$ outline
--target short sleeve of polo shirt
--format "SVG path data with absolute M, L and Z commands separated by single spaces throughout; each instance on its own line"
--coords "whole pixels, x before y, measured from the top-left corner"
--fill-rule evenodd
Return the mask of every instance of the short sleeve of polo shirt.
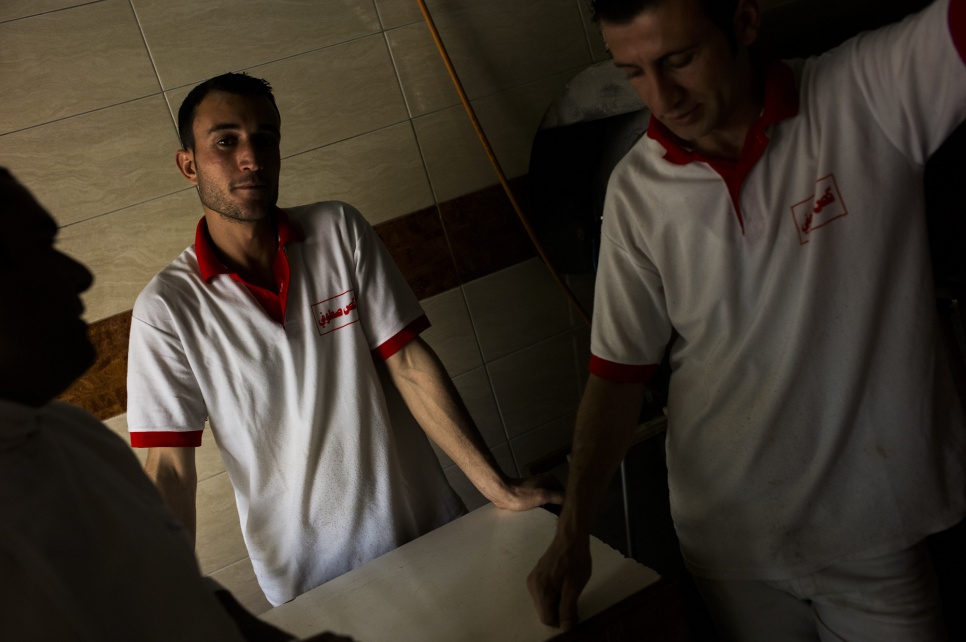
M 384 360 L 390 357 L 430 325 L 414 293 L 373 228 L 355 208 L 343 202 L 342 207 L 349 237 L 354 240 L 353 256 L 361 322 L 374 355 Z
M 198 382 L 189 364 L 182 341 L 174 329 L 174 324 L 164 298 L 158 293 L 159 284 L 156 278 L 138 297 L 133 311 L 129 345 L 129 358 L 127 380 L 128 401 L 127 420 L 134 446 L 140 432 L 165 431 L 165 446 L 199 447 L 207 412 Z
M 596 281 L 592 331 L 590 371 L 597 376 L 611 381 L 632 383 L 647 382 L 660 362 L 671 334 L 671 329 L 661 275 L 651 259 L 645 245 L 646 241 L 635 227 L 636 217 L 630 212 L 646 207 L 636 196 L 626 167 L 619 166 L 609 187 L 605 204 L 600 256 Z

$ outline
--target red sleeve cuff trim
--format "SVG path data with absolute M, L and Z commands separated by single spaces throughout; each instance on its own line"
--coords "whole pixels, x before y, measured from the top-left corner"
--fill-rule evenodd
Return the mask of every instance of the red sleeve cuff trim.
M 384 361 L 391 357 L 409 342 L 425 330 L 429 328 L 431 324 L 426 316 L 422 315 L 408 325 L 395 335 L 372 351 L 374 355 Z
M 201 447 L 203 430 L 182 432 L 166 431 L 147 431 L 129 432 L 132 447 L 139 448 L 168 447 Z
M 948 23 L 953 41 L 962 61 L 966 64 L 966 0 L 951 0 L 949 7 L 948 18 Z
M 657 368 L 657 364 L 639 365 L 631 365 L 612 362 L 591 354 L 589 369 L 592 374 L 606 380 L 621 383 L 649 383 Z

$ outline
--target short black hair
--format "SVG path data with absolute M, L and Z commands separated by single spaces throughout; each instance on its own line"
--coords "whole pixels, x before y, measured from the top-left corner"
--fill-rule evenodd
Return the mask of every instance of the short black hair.
M 260 96 L 268 98 L 271 102 L 276 112 L 280 116 L 270 84 L 266 80 L 253 77 L 244 72 L 230 72 L 209 79 L 193 88 L 185 98 L 180 107 L 178 115 L 178 127 L 182 150 L 193 150 L 195 143 L 193 132 L 193 124 L 197 108 L 202 101 L 210 92 L 219 91 L 242 96 Z
M 588 0 L 595 19 L 598 23 L 607 22 L 617 25 L 623 25 L 633 21 L 636 16 L 648 9 L 657 5 L 667 0 Z M 733 51 L 737 51 L 737 41 L 733 26 L 733 20 L 739 0 L 698 0 L 699 5 L 703 8 L 705 14 L 714 25 L 723 31 Z

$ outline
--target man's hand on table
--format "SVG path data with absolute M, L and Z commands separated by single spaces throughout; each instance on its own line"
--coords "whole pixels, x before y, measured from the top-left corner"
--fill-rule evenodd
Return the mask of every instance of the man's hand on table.
M 497 508 L 519 511 L 527 510 L 548 504 L 560 505 L 563 501 L 564 494 L 562 486 L 552 473 L 518 479 L 512 478 L 505 479 L 500 494 L 488 498 Z
M 566 537 L 558 533 L 527 579 L 528 588 L 541 621 L 546 625 L 569 630 L 575 626 L 579 619 L 577 609 L 577 599 L 591 577 L 591 562 L 589 537 Z

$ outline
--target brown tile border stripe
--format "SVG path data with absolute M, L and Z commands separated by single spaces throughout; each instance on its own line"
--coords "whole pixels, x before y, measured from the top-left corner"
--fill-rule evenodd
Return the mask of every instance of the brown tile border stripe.
M 419 298 L 424 299 L 454 288 L 459 285 L 532 258 L 536 253 L 500 185 L 495 185 L 474 193 L 376 225 L 375 229 Z M 97 362 L 59 398 L 84 408 L 101 419 L 107 419 L 126 412 L 126 377 L 128 341 L 131 319 L 131 310 L 90 324 L 89 335 L 98 355 Z M 518 202 L 525 203 L 526 177 L 511 180 L 511 187 Z
M 97 359 L 94 365 L 65 392 L 59 398 L 63 400 L 86 409 L 100 419 L 106 419 L 124 413 L 126 409 L 126 379 L 128 340 L 131 323 L 131 311 L 127 311 L 90 324 L 88 334 L 97 354 Z

